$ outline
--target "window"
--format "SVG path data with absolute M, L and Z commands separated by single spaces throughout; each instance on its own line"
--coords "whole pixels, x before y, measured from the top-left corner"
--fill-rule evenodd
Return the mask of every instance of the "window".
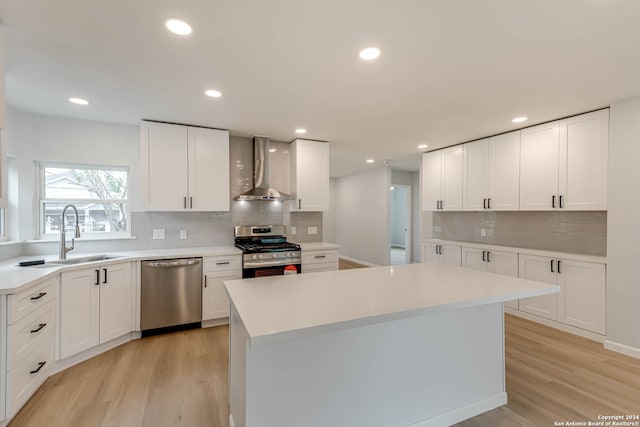
M 129 235 L 129 215 L 127 190 L 128 186 L 128 169 L 120 167 L 66 166 L 40 164 L 40 235 L 44 237 L 56 235 L 60 232 L 62 211 L 67 204 L 74 204 L 78 211 L 80 231 L 83 236 L 108 236 Z M 67 209 L 64 220 L 66 230 L 73 230 L 76 221 L 74 209 Z

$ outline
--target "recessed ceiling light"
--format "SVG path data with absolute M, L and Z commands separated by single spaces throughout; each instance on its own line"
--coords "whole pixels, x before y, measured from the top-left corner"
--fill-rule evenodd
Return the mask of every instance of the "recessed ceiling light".
M 512 120 L 513 123 L 520 123 L 525 121 L 528 120 L 528 117 L 522 116 L 521 117 L 517 117 L 513 119 Z
M 211 89 L 210 90 L 206 90 L 205 93 L 207 96 L 217 98 L 222 96 L 222 94 L 220 91 Z
M 367 158 L 366 163 L 370 163 L 369 164 L 376 162 L 375 161 L 374 159 L 368 159 Z
M 424 149 L 428 148 L 428 144 L 421 144 L 419 145 L 418 146 L 419 149 Z
M 391 190 L 395 190 L 395 187 L 391 186 L 390 189 Z
M 188 35 L 192 33 L 192 29 L 190 25 L 183 21 L 176 19 L 170 18 L 165 21 L 165 25 L 168 30 L 178 35 Z
M 269 151 L 270 153 L 274 153 L 278 150 L 275 148 L 270 148 Z
M 369 47 L 364 49 L 360 51 L 359 55 L 361 59 L 366 60 L 372 60 L 378 58 L 380 54 L 380 50 L 377 48 L 373 47 Z
M 81 98 L 74 97 L 70 97 L 72 98 L 67 99 L 71 102 L 75 104 L 82 105 L 87 105 L 90 103 L 86 100 Z
M 299 134 L 304 134 L 308 131 L 306 129 L 302 128 L 299 128 L 295 129 L 295 132 Z

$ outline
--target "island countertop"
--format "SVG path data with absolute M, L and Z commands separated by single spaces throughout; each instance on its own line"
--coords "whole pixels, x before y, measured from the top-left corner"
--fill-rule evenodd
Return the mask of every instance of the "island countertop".
M 476 306 L 559 292 L 558 286 L 490 273 L 439 264 L 421 263 L 305 274 L 225 281 L 225 289 L 247 331 L 252 345 L 265 344 L 333 331 L 424 314 Z

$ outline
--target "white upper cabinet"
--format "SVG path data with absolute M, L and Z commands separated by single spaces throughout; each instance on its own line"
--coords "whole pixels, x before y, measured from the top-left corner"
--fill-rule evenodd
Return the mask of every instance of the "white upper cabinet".
M 472 211 L 487 210 L 519 210 L 520 138 L 520 131 L 509 133 L 469 143 L 463 145 L 463 209 Z
M 555 209 L 576 210 L 606 210 L 606 190 L 609 110 L 607 109 L 525 129 L 521 133 L 520 209 L 525 210 L 551 210 Z
M 431 152 L 423 154 L 422 165 L 422 206 L 424 211 L 434 211 L 438 210 L 453 211 L 462 210 L 462 171 L 463 167 L 462 150 L 462 146 L 456 146 L 445 149 Z
M 292 192 L 296 199 L 292 210 L 314 212 L 329 211 L 330 207 L 330 143 L 297 139 L 291 143 L 291 174 Z
M 228 211 L 230 201 L 229 178 L 229 142 L 228 131 L 157 123 L 146 123 L 141 126 L 141 180 L 143 191 L 144 209 L 150 211 Z

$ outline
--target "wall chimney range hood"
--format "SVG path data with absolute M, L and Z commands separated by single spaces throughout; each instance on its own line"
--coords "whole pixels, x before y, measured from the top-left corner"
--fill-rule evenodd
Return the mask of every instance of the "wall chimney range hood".
M 257 200 L 264 201 L 281 201 L 294 200 L 293 196 L 278 191 L 269 187 L 269 159 L 270 141 L 269 137 L 258 136 L 254 136 L 253 140 L 254 144 L 254 162 L 253 166 L 254 178 L 254 188 L 234 198 L 237 201 L 253 201 Z

